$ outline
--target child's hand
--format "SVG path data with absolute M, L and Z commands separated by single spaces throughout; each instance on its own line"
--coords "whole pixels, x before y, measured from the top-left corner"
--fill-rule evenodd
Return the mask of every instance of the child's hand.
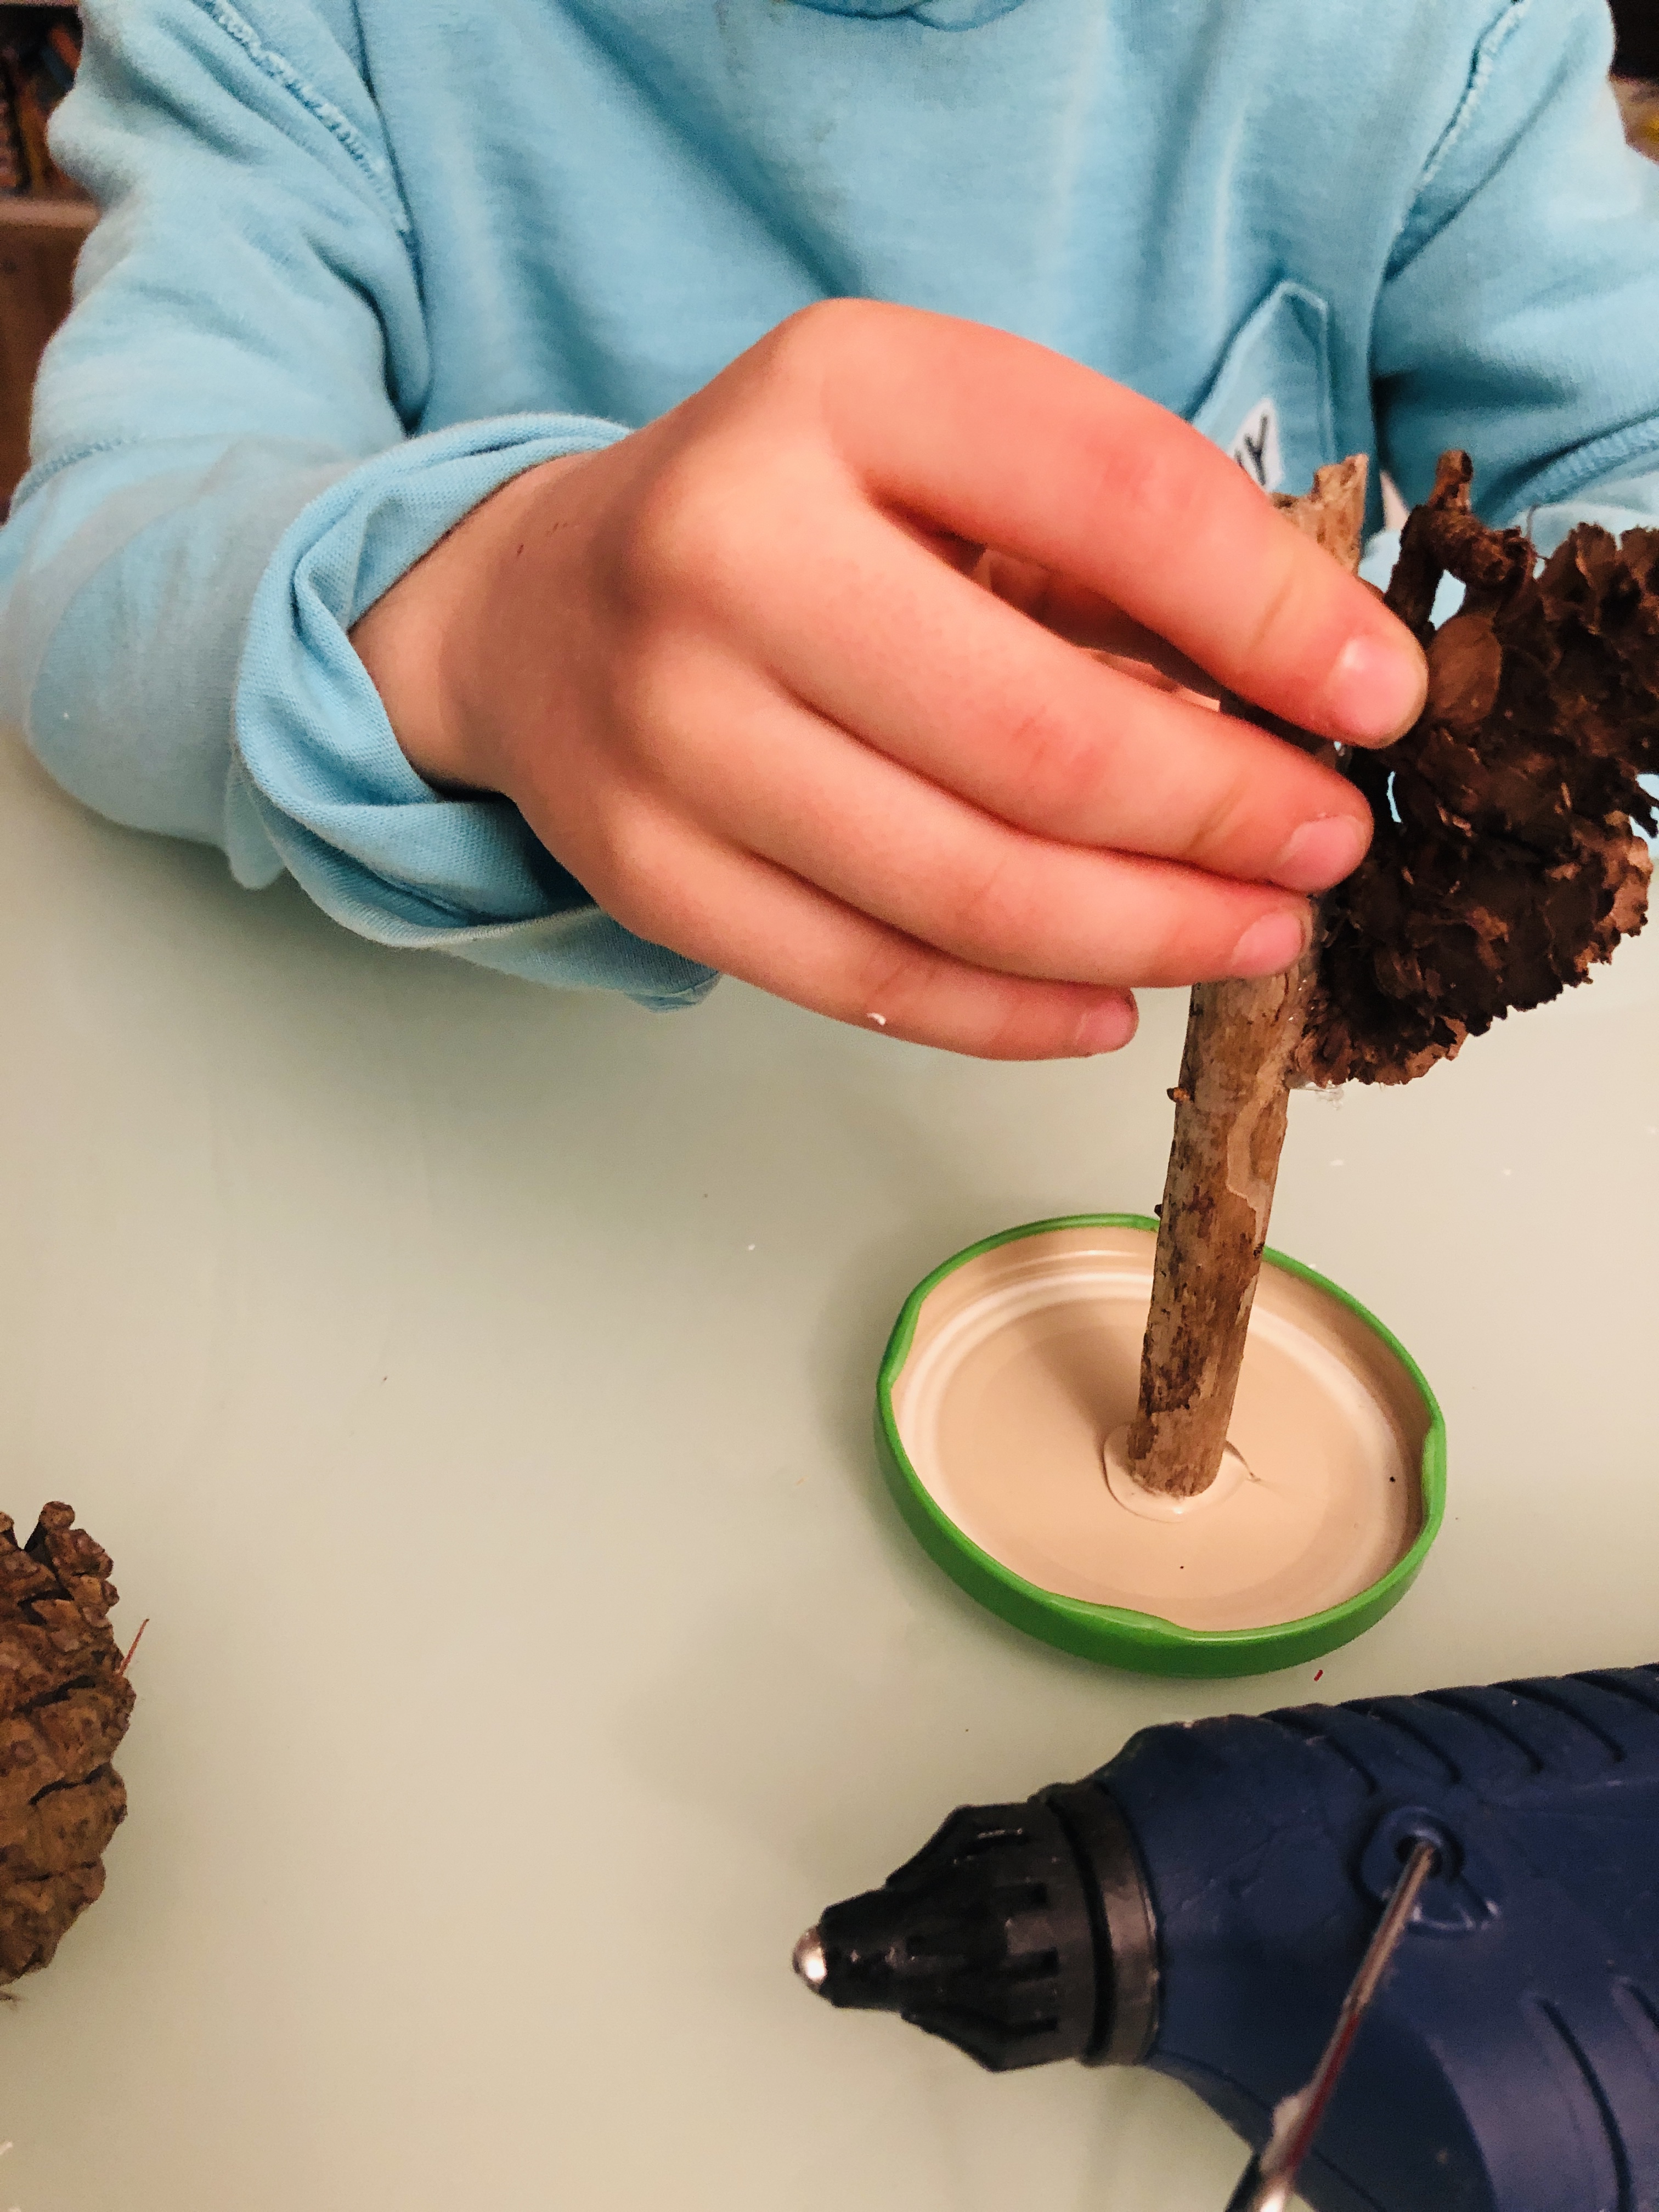
M 836 1018 L 969 1053 L 1028 1059 L 1113 1049 L 1133 1033 L 1133 987 L 1273 972 L 1298 956 L 1310 921 L 1304 898 L 1349 872 L 1370 839 L 1367 806 L 1339 775 L 1277 739 L 1079 647 L 1186 665 L 1324 738 L 1385 744 L 1414 720 L 1426 686 L 1421 652 L 1374 597 L 1285 523 L 1231 461 L 1164 410 L 1024 340 L 902 307 L 836 302 L 795 316 L 675 410 L 606 451 L 532 469 L 485 502 L 367 614 L 353 635 L 409 758 L 434 783 L 508 794 L 544 844 L 608 911 L 636 933 Z

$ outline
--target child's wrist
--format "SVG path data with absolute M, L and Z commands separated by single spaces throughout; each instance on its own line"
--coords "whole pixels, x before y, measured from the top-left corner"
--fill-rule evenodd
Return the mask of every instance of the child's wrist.
M 510 592 L 507 570 L 522 536 L 519 519 L 547 477 L 583 458 L 575 456 L 525 471 L 474 508 L 358 619 L 349 640 L 378 691 L 400 749 L 419 775 L 440 791 L 493 792 L 501 789 L 490 734 L 496 719 L 490 708 L 489 634 Z
M 441 676 L 447 634 L 455 611 L 457 578 L 453 533 L 400 578 L 353 626 L 349 641 L 374 685 L 400 748 L 419 775 L 439 788 L 477 788 L 454 710 Z

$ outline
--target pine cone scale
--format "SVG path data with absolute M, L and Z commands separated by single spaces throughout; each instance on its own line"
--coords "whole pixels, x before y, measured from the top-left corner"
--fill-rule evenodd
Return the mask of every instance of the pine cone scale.
M 1468 457 L 1446 455 L 1432 496 L 1407 522 L 1389 603 L 1425 645 L 1430 663 L 1429 699 L 1417 727 L 1384 753 L 1353 757 L 1350 772 L 1373 806 L 1376 834 L 1364 862 L 1322 902 L 1321 970 L 1297 1074 L 1310 1084 L 1409 1081 L 1510 1012 L 1542 1005 L 1579 981 L 1645 922 L 1652 862 L 1638 828 L 1655 828 L 1654 802 L 1638 779 L 1659 772 L 1659 531 L 1631 531 L 1621 543 L 1595 526 L 1581 526 L 1536 574 L 1533 548 L 1519 531 L 1491 531 L 1468 509 Z M 1436 631 L 1429 613 L 1443 573 L 1465 581 L 1465 607 Z
M 125 1732 L 135 1698 L 106 1615 L 117 1600 L 107 1554 L 75 1524 L 72 1508 L 58 1502 L 46 1506 L 27 1546 L 18 1547 L 11 1518 L 0 1513 L 0 1986 L 49 1964 L 64 1932 L 104 1887 L 102 1855 L 126 1814 L 125 1786 L 110 1762 Z

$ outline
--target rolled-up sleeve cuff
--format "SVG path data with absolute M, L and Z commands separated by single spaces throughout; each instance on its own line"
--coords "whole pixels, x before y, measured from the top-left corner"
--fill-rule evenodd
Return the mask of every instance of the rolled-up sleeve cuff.
M 399 749 L 377 693 L 349 641 L 349 630 L 364 611 L 469 512 L 515 475 L 548 460 L 603 448 L 625 434 L 622 427 L 587 417 L 530 415 L 476 423 L 412 440 L 349 472 L 304 508 L 280 542 L 256 592 L 236 687 L 234 767 L 228 821 L 232 865 L 244 883 L 268 882 L 286 868 L 324 910 L 356 933 L 389 945 L 441 950 L 559 988 L 614 988 L 651 1006 L 684 1005 L 707 994 L 714 972 L 623 929 L 544 849 L 507 800 L 441 796 L 416 773 Z

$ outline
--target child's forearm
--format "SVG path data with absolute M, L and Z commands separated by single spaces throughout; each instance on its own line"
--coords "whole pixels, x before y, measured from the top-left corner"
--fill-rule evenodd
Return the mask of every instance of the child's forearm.
M 58 152 L 109 210 L 82 255 L 80 304 L 49 352 L 36 394 L 34 462 L 0 538 L 0 707 L 64 786 L 117 821 L 221 844 L 241 881 L 256 885 L 290 871 L 328 911 L 362 933 L 398 944 L 440 946 L 550 982 L 618 988 L 661 1005 L 700 994 L 711 978 L 693 963 L 638 941 L 592 908 L 505 803 L 439 799 L 399 754 L 344 631 L 459 516 L 523 466 L 620 436 L 617 426 L 580 416 L 523 416 L 410 438 L 432 373 L 414 241 L 371 99 L 318 11 L 290 9 L 282 69 L 267 68 L 203 9 L 159 3 L 117 40 L 94 18 L 82 80 L 58 121 Z

